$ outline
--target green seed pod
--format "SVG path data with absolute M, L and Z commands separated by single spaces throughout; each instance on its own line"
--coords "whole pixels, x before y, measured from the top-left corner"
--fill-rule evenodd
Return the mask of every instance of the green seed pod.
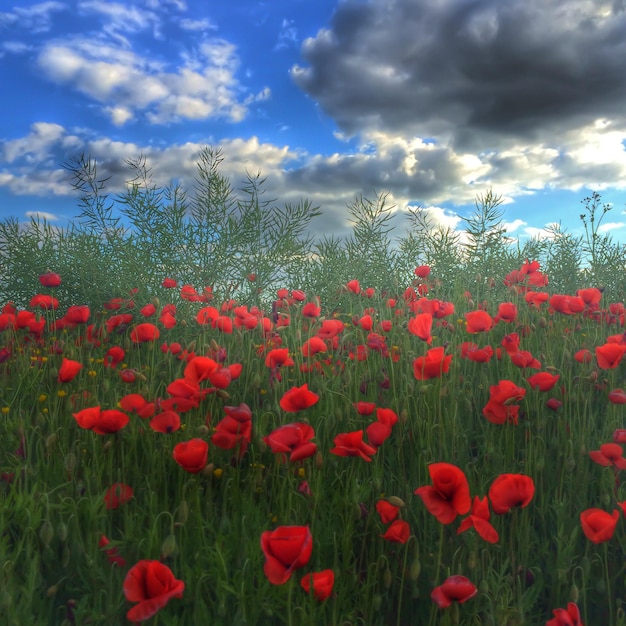
M 484 594 L 488 594 L 489 592 L 489 585 L 488 583 L 484 578 L 479 584 L 478 588 L 480 593 Z
M 579 590 L 576 584 L 574 583 L 573 583 L 570 589 L 570 597 L 572 602 L 577 603 L 579 598 Z
M 46 547 L 48 547 L 54 536 L 54 529 L 51 523 L 47 520 L 43 522 L 39 532 L 39 537 L 42 543 Z
M 99 383 L 99 384 L 101 388 L 104 392 L 108 392 L 110 389 L 111 383 L 109 378 L 103 378 Z
M 46 592 L 46 596 L 49 598 L 53 597 L 57 594 L 58 590 L 58 585 L 53 585 L 48 588 Z

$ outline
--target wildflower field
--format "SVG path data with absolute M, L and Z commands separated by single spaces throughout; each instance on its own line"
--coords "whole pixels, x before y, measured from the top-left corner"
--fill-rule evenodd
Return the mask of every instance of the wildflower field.
M 554 229 L 552 238 L 518 243 L 507 239 L 497 196 L 486 194 L 466 222 L 466 237 L 430 224 L 425 213 L 416 209 L 403 236 L 395 236 L 385 199 L 358 198 L 349 209 L 351 237 L 314 239 L 307 234 L 320 211 L 306 203 L 281 206 L 264 198 L 262 179 L 252 177 L 236 192 L 219 172 L 221 154 L 208 149 L 200 156 L 194 193 L 153 187 L 144 161 L 128 162 L 134 174 L 125 193 L 109 197 L 91 159 L 81 159 L 71 167 L 81 210 L 72 228 L 62 231 L 36 220 L 26 226 L 7 219 L 0 226 L 0 619 L 7 624 L 309 625 L 483 625 L 626 626 L 626 488 L 622 483 L 626 465 L 625 294 L 624 249 L 598 228 L 609 209 L 596 194 L 582 202 L 583 237 Z

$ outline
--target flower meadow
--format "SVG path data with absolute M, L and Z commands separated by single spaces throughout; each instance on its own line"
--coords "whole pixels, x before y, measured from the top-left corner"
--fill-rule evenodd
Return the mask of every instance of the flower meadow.
M 197 624 L 478 625 L 615 626 L 626 623 L 626 528 L 625 307 L 617 289 L 593 282 L 569 291 L 553 288 L 573 276 L 557 270 L 564 259 L 505 256 L 486 273 L 462 272 L 452 281 L 443 232 L 421 241 L 431 256 L 419 257 L 403 275 L 389 271 L 373 286 L 358 265 L 325 268 L 325 292 L 281 270 L 276 279 L 290 284 L 259 287 L 260 275 L 245 265 L 236 290 L 181 279 L 185 271 L 151 272 L 151 279 L 117 274 L 121 287 L 103 298 L 98 287 L 72 284 L 56 266 L 22 265 L 16 298 L 1 303 L 0 326 L 0 616 L 6 624 Z M 502 236 L 495 221 L 482 235 L 480 261 Z M 606 243 L 593 229 L 587 242 L 598 260 Z M 356 225 L 382 233 L 375 211 Z M 576 275 L 580 281 L 593 278 L 593 267 Z M 61 266 L 68 249 L 55 252 Z M 482 204 L 483 218 L 494 207 Z

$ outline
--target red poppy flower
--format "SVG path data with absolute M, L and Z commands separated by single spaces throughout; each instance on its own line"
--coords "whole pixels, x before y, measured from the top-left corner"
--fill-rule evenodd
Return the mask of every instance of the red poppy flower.
M 602 292 L 597 288 L 587 288 L 583 289 L 577 290 L 576 295 L 582 299 L 585 304 L 590 305 L 597 305 L 600 301 L 602 296 Z
M 434 463 L 427 466 L 433 485 L 420 487 L 413 492 L 421 497 L 428 511 L 433 515 L 443 524 L 449 524 L 456 518 L 457 514 L 464 515 L 469 511 L 471 506 L 470 491 L 466 476 L 460 468 L 448 463 Z
M 619 517 L 619 509 L 614 509 L 612 514 L 597 508 L 591 508 L 584 511 L 580 514 L 580 518 L 582 529 L 586 537 L 594 543 L 599 544 L 610 540 L 614 533 Z
M 626 460 L 623 456 L 623 450 L 620 444 L 614 443 L 605 443 L 600 446 L 600 450 L 594 451 L 590 451 L 589 455 L 593 461 L 603 466 L 614 466 L 620 469 L 626 469 Z
M 500 515 L 509 512 L 512 508 L 517 507 L 525 508 L 533 498 L 535 490 L 534 482 L 531 477 L 520 474 L 502 474 L 493 482 L 489 490 L 489 499 L 495 513 Z
M 616 429 L 613 434 L 613 442 L 616 443 L 626 443 L 626 429 Z
M 417 357 L 413 362 L 414 377 L 418 380 L 426 380 L 441 377 L 442 374 L 448 372 L 452 359 L 452 355 L 445 356 L 445 347 L 438 347 L 428 350 L 426 356 Z
M 602 369 L 615 369 L 620 363 L 626 350 L 626 346 L 615 343 L 605 343 L 604 345 L 595 347 L 595 354 L 598 367 Z
M 590 350 L 586 349 L 582 349 L 577 351 L 574 355 L 575 360 L 580 363 L 590 363 L 593 359 L 593 355 Z
M 129 413 L 136 413 L 139 417 L 144 419 L 152 417 L 155 412 L 155 403 L 146 401 L 141 394 L 128 394 L 120 399 L 119 404 L 120 408 Z
M 330 453 L 340 456 L 347 457 L 358 456 L 370 463 L 371 457 L 377 452 L 375 448 L 363 442 L 363 431 L 360 430 L 347 433 L 341 433 L 334 438 L 335 447 L 330 450 Z
M 541 363 L 535 358 L 533 356 L 530 351 L 518 351 L 516 352 L 510 352 L 509 355 L 512 363 L 520 368 L 524 368 L 541 369 Z
M 506 323 L 511 323 L 515 321 L 517 317 L 517 307 L 513 303 L 509 302 L 504 302 L 499 304 L 498 312 L 494 320 L 494 324 L 501 320 Z
M 154 341 L 160 337 L 160 331 L 153 323 L 143 323 L 138 325 L 131 331 L 130 336 L 131 340 L 135 343 L 141 343 Z
M 344 329 L 344 324 L 341 320 L 333 319 L 328 319 L 323 321 L 321 326 L 317 332 L 317 336 L 323 339 L 331 339 L 339 335 Z
M 503 337 L 501 344 L 505 349 L 508 354 L 513 354 L 519 351 L 520 338 L 518 333 L 511 333 Z
M 177 287 L 177 282 L 175 279 L 169 278 L 166 277 L 162 282 L 162 286 L 165 288 L 169 288 L 168 289 Z
M 167 434 L 178 430 L 181 426 L 181 422 L 179 414 L 172 410 L 166 410 L 154 416 L 150 421 L 150 426 L 152 430 Z
M 437 604 L 439 608 L 445 608 L 454 602 L 461 604 L 471 599 L 477 594 L 478 590 L 474 584 L 465 577 L 460 575 L 454 575 L 446 579 L 443 584 L 435 588 L 431 594 L 432 600 Z
M 313 456 L 317 449 L 317 445 L 310 441 L 315 435 L 314 429 L 308 424 L 296 422 L 279 427 L 263 438 L 265 442 L 270 448 L 273 453 L 280 453 L 284 456 L 289 455 L 289 461 L 294 462 Z
M 615 389 L 609 392 L 608 397 L 609 401 L 615 404 L 626 404 L 626 392 L 621 389 Z
M 29 308 L 39 308 L 47 310 L 55 310 L 59 308 L 59 303 L 57 299 L 49 295 L 45 294 L 37 294 L 29 301 Z
M 494 321 L 488 313 L 482 310 L 477 310 L 465 314 L 467 332 L 474 334 L 481 332 L 487 332 L 493 327 Z
M 40 284 L 46 287 L 56 287 L 60 285 L 62 281 L 60 275 L 53 272 L 49 271 L 39 276 L 39 280 Z
M 471 342 L 463 342 L 461 345 L 461 358 L 467 359 L 479 363 L 485 363 L 490 361 L 494 354 L 494 351 L 492 347 L 488 345 L 482 348 L 480 348 L 475 344 Z
M 397 518 L 400 507 L 392 504 L 386 500 L 381 499 L 376 502 L 375 508 L 378 513 L 383 524 L 387 524 L 394 521 Z
M 545 626 L 584 626 L 581 620 L 578 606 L 573 602 L 569 602 L 567 609 L 559 608 L 552 610 L 554 618 L 546 622 Z
M 207 463 L 208 453 L 209 447 L 206 441 L 198 438 L 195 438 L 188 441 L 176 444 L 173 451 L 173 458 L 184 470 L 190 473 L 198 473 L 203 470 Z
M 376 407 L 376 403 L 372 402 L 358 401 L 360 402 L 354 403 L 355 408 L 356 408 L 359 415 L 364 416 L 369 416 L 375 411 Z
M 269 351 L 266 356 L 265 363 L 266 367 L 272 368 L 285 366 L 284 367 L 296 365 L 295 363 L 289 355 L 289 348 L 276 348 Z
M 431 270 L 430 266 L 426 265 L 420 265 L 414 269 L 414 272 L 417 277 L 423 279 L 427 278 L 431 271 Z
M 528 383 L 530 384 L 531 388 L 544 392 L 551 390 L 555 386 L 561 375 L 554 375 L 548 372 L 540 372 L 527 378 Z
M 409 319 L 407 327 L 410 333 L 418 337 L 424 341 L 429 345 L 432 343 L 432 338 L 431 334 L 433 318 L 430 313 L 422 313 L 414 317 Z
M 347 282 L 346 285 L 347 290 L 355 294 L 359 294 L 361 290 L 360 284 L 358 280 L 354 279 Z
M 303 343 L 301 350 L 302 354 L 306 357 L 310 357 L 321 352 L 327 352 L 327 346 L 323 339 L 315 335 Z
M 76 305 L 74 306 L 70 306 L 64 316 L 64 320 L 71 324 L 82 324 L 87 322 L 90 316 L 90 310 L 88 306 L 84 305 Z
M 490 398 L 482 411 L 483 415 L 491 422 L 497 424 L 501 424 L 510 421 L 517 425 L 518 421 L 519 406 L 511 403 L 524 399 L 526 390 L 516 385 L 511 380 L 501 380 L 498 384 L 490 387 Z
M 546 302 L 549 298 L 549 294 L 544 292 L 540 292 L 528 291 L 525 295 L 525 300 L 527 304 L 531 307 L 536 309 L 540 309 L 542 303 Z
M 98 542 L 99 547 L 104 549 L 104 551 L 110 564 L 115 565 L 122 568 L 126 566 L 126 560 L 119 555 L 119 549 L 116 547 L 107 548 L 108 545 L 110 545 L 110 541 L 105 535 L 101 535 Z
M 334 584 L 334 571 L 331 569 L 327 569 L 322 571 L 310 573 L 306 575 L 301 579 L 300 584 L 307 594 L 309 594 L 313 591 L 314 598 L 321 602 L 327 599 L 331 595 Z
M 308 389 L 308 384 L 305 384 L 300 387 L 294 387 L 285 392 L 280 400 L 279 405 L 284 411 L 291 412 L 297 412 L 308 408 L 319 402 L 319 395 L 313 392 Z
M 181 598 L 185 587 L 184 582 L 176 579 L 171 571 L 167 566 L 156 560 L 142 560 L 132 567 L 127 574 L 123 584 L 124 594 L 127 600 L 137 604 L 127 612 L 127 619 L 134 623 L 142 622 L 151 618 L 173 598 Z
M 81 428 L 91 430 L 97 434 L 111 434 L 116 432 L 126 426 L 129 420 L 128 416 L 123 412 L 113 409 L 103 411 L 99 406 L 84 409 L 76 413 L 72 414 Z
M 457 531 L 457 535 L 473 527 L 480 536 L 485 540 L 491 543 L 496 543 L 499 537 L 496 530 L 489 521 L 490 517 L 489 505 L 487 495 L 482 499 L 475 495 L 470 515 L 462 521 Z
M 74 379 L 83 366 L 80 362 L 66 358 L 64 356 L 60 369 L 59 367 L 58 375 L 57 379 L 59 383 L 65 383 L 69 382 Z
M 114 483 L 106 492 L 104 498 L 107 510 L 116 509 L 125 504 L 132 499 L 134 492 L 131 486 L 121 483 Z
M 266 531 L 261 534 L 261 547 L 266 559 L 264 565 L 264 572 L 270 583 L 277 585 L 285 584 L 290 578 L 294 570 L 304 567 L 310 559 L 313 545 L 309 526 L 279 526 L 273 531 Z
M 388 542 L 405 544 L 410 537 L 410 526 L 405 520 L 394 520 L 387 529 L 385 533 L 380 536 Z
M 125 359 L 125 353 L 124 349 L 119 346 L 112 346 L 106 353 L 103 360 L 104 367 L 114 368 Z

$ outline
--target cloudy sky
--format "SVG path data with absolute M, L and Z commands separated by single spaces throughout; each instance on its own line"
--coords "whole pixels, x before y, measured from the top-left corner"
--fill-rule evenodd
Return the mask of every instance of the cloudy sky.
M 102 175 L 111 175 L 110 190 L 121 189 L 127 176 L 121 165 L 126 158 L 148 157 L 157 183 L 193 180 L 196 153 L 205 145 L 221 146 L 226 159 L 222 170 L 238 184 L 248 172 L 266 175 L 269 191 L 282 202 L 308 198 L 325 210 L 315 227 L 321 232 L 346 232 L 348 216 L 346 206 L 359 194 L 374 198 L 378 192 L 388 192 L 400 225 L 407 205 L 426 208 L 434 221 L 461 229 L 477 196 L 491 189 L 505 198 L 505 220 L 512 236 L 524 239 L 559 221 L 568 232 L 580 232 L 581 201 L 595 189 L 613 206 L 604 226 L 617 238 L 626 242 L 626 0 L 219 0 L 4 0 L 0 6 L 0 217 L 40 215 L 62 226 L 79 213 L 63 164 L 84 153 L 98 159 Z

